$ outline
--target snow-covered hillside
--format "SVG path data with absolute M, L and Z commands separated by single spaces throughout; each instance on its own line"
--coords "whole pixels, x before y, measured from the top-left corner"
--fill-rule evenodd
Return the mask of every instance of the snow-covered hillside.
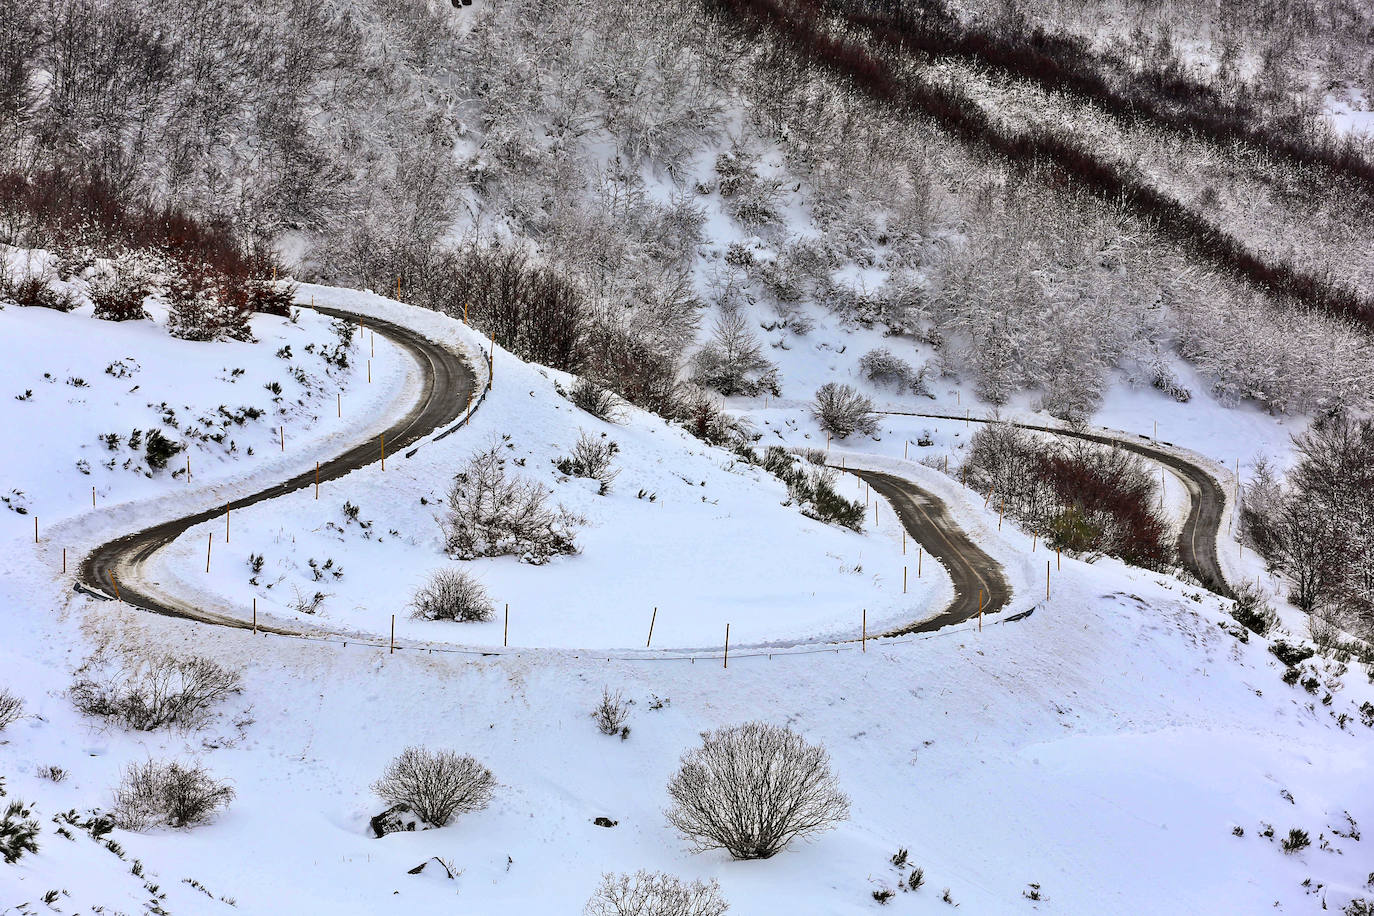
M 1370 690 L 1360 669 L 1319 657 L 1301 664 L 1303 682 L 1288 685 L 1268 643 L 1231 622 L 1227 602 L 1173 578 L 1102 558 L 1056 562 L 1044 600 L 1045 549 L 920 457 L 956 452 L 969 429 L 958 422 L 887 416 L 877 436 L 832 445 L 832 459 L 897 471 L 942 497 L 963 529 L 1008 570 L 1020 619 L 856 645 L 857 610 L 868 607 L 870 625 L 932 613 L 948 599 L 948 582 L 930 564 L 901 596 L 902 539 L 886 503 L 862 535 L 805 518 L 774 479 L 656 418 L 628 408 L 619 424 L 604 424 L 562 399 L 563 374 L 527 365 L 496 349 L 492 391 L 468 427 L 330 483 L 234 513 L 231 540 L 204 575 L 199 530 L 159 557 L 158 586 L 240 613 L 255 595 L 262 612 L 290 620 L 275 596 L 294 586 L 333 593 L 306 627 L 372 633 L 366 641 L 290 639 L 171 619 L 73 593 L 49 541 L 33 546 L 29 517 L 6 512 L 0 629 L 0 686 L 24 698 L 26 715 L 0 733 L 5 799 L 25 802 L 39 826 L 38 851 L 0 868 L 0 906 L 20 912 L 353 912 L 579 913 L 604 873 L 648 869 L 718 881 L 733 913 L 874 911 L 886 889 L 893 912 L 1096 913 L 1316 911 L 1368 893 L 1360 827 L 1369 822 Z M 664 819 L 666 782 L 701 731 L 751 720 L 784 724 L 825 748 L 852 811 L 839 827 L 763 861 L 733 861 L 722 852 L 695 853 Z M 412 587 L 445 559 L 434 518 L 448 479 L 465 456 L 508 435 L 510 460 L 583 518 L 578 553 L 537 567 L 507 559 L 469 561 L 496 600 L 511 603 L 510 650 L 500 649 L 503 625 L 409 622 L 403 608 Z M 266 465 L 270 441 L 229 453 L 190 480 L 131 475 L 119 515 L 78 506 L 80 471 L 64 460 L 25 482 L 33 513 L 51 487 L 70 519 L 57 529 L 93 539 L 225 492 L 268 483 L 339 438 L 361 441 L 406 392 L 408 371 L 376 350 L 392 393 L 336 429 L 322 415 L 314 443 Z M 243 688 L 200 730 L 133 731 L 77 712 L 68 691 L 76 668 L 99 647 L 109 652 L 200 654 L 243 672 Z M 481 759 L 498 780 L 491 806 L 439 829 L 372 838 L 367 820 L 386 806 L 369 787 L 407 745 L 453 748 Z M 91 808 L 106 809 L 127 764 L 168 757 L 198 761 L 236 792 L 228 808 L 197 829 L 115 830 L 98 842 L 79 826 Z M 299 295 L 412 326 L 471 349 L 481 345 L 458 322 L 367 294 L 307 287 Z M 25 358 L 63 373 L 114 360 L 131 346 L 122 336 L 50 332 Z M 616 439 L 620 472 L 606 494 L 551 467 L 583 430 Z M 260 318 L 256 344 L 198 344 L 198 364 L 240 354 L 245 368 L 272 366 L 282 336 L 317 327 L 307 311 L 298 324 Z M 757 411 L 764 439 L 816 445 L 819 434 L 796 396 Z M 132 425 L 145 407 L 113 384 L 85 388 L 86 410 Z M 631 701 L 626 737 L 600 735 L 590 714 L 606 687 Z M 0 320 L 87 329 L 90 318 L 8 309 Z M 182 342 L 157 340 L 135 325 L 145 368 Z M 14 405 L 19 435 L 41 437 L 48 416 Z M 1264 430 L 1256 441 L 1281 442 L 1282 428 L 1231 412 L 1217 420 Z M 1187 429 L 1170 435 L 1226 464 L 1233 455 Z M 1139 428 L 1143 410 L 1123 395 L 1120 425 Z M 717 634 L 728 621 L 737 652 L 725 667 Z M 377 646 L 396 611 L 403 649 Z M 171 387 L 196 408 L 222 395 Z M 308 560 L 344 570 L 316 585 Z M 1311 846 L 1283 850 L 1290 828 L 1306 831 Z M 656 605 L 655 652 L 640 649 Z M 920 890 L 900 890 L 916 866 L 925 871 Z M 267 556 L 256 589 L 247 555 Z

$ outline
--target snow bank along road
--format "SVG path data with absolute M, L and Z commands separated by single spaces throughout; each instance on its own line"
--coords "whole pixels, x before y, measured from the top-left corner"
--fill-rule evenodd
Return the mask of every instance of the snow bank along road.
M 1122 448 L 1164 465 L 1182 477 L 1189 494 L 1189 510 L 1181 530 L 1177 547 L 1181 564 L 1209 590 L 1225 597 L 1234 597 L 1220 568 L 1217 550 L 1219 530 L 1225 504 L 1224 490 L 1214 477 L 1201 466 L 1177 454 L 1130 438 L 1022 423 L 1015 426 L 1028 430 L 1078 438 L 1088 441 Z M 887 411 L 891 414 L 957 421 L 987 423 L 1000 421 L 950 415 Z
M 107 594 L 116 591 L 123 601 L 153 612 L 227 626 L 247 628 L 251 622 L 177 601 L 174 596 L 159 593 L 139 573 L 146 560 L 191 527 L 219 516 L 225 509 L 220 506 L 166 522 L 116 539 L 95 549 L 82 563 L 78 577 L 87 586 Z M 384 334 L 412 355 L 422 368 L 421 393 L 412 409 L 383 433 L 387 448 L 399 456 L 403 449 L 462 416 L 477 384 L 475 375 L 462 355 L 429 341 L 401 325 L 367 317 L 368 328 Z M 358 445 L 318 467 L 318 479 L 322 482 L 338 478 L 380 459 L 380 441 Z M 230 511 L 315 484 L 316 472 L 313 467 L 291 479 L 230 503 Z M 317 305 L 314 310 L 333 317 L 357 320 L 360 316 Z M 297 631 L 261 624 L 257 629 L 284 635 L 300 635 Z

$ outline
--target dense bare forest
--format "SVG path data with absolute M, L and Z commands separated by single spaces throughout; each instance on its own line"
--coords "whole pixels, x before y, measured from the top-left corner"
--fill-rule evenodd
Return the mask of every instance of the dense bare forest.
M 1323 75 L 1362 80 L 1370 63 L 1362 43 L 1318 40 L 1368 26 L 1368 14 L 1351 5 L 1109 4 L 1094 17 L 1076 6 L 1003 4 L 754 2 L 561 5 L 534 1 L 454 8 L 450 4 L 58 2 L 0 2 L 0 144 L 10 187 L 97 178 L 117 201 L 154 201 L 236 237 L 244 253 L 275 247 L 305 275 L 363 284 L 449 311 L 471 301 L 474 321 L 525 356 L 591 375 L 656 410 L 681 412 L 691 344 L 747 304 L 772 309 L 775 333 L 805 336 L 815 307 L 907 340 L 935 346 L 937 371 L 970 379 L 992 404 L 1028 388 L 1058 417 L 1087 417 L 1115 374 L 1187 398 L 1169 363 L 1174 352 L 1196 365 L 1221 400 L 1301 413 L 1369 403 L 1369 328 L 1374 290 L 1371 159 L 1362 143 L 1333 136 L 1315 117 L 1312 87 Z M 6 239 L 64 250 L 104 244 L 99 226 L 33 217 L 7 213 Z

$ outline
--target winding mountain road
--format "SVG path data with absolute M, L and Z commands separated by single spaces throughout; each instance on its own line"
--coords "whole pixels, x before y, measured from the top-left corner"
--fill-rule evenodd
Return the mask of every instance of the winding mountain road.
M 951 517 L 943 501 L 904 478 L 885 473 L 865 470 L 850 470 L 858 477 L 868 483 L 871 489 L 889 500 L 906 531 L 933 557 L 945 567 L 953 582 L 955 597 L 948 607 L 935 617 L 884 632 L 884 637 L 930 632 L 986 614 L 997 614 L 1009 603 L 1012 593 L 1001 565 L 969 539 Z
M 153 612 L 222 626 L 249 628 L 254 624 L 241 618 L 210 611 L 154 589 L 141 573 L 150 557 L 192 527 L 223 515 L 226 507 L 219 505 L 201 512 L 157 524 L 101 545 L 90 553 L 81 564 L 77 575 L 82 585 L 106 594 L 116 593 L 125 602 Z M 412 408 L 383 432 L 388 451 L 396 454 L 435 431 L 458 420 L 465 412 L 470 396 L 476 396 L 477 377 L 462 355 L 426 339 L 401 325 L 316 305 L 313 310 L 332 317 L 366 321 L 369 329 L 383 334 L 414 357 L 422 372 L 421 392 Z M 334 480 L 380 459 L 380 442 L 369 440 L 318 466 L 318 481 Z M 229 503 L 230 511 L 315 485 L 316 471 L 312 467 L 290 479 Z M 256 629 L 284 635 L 300 635 L 300 631 L 259 623 Z
M 882 471 L 850 470 L 891 503 L 908 534 L 949 572 L 956 592 L 953 602 L 936 616 L 884 632 L 884 637 L 927 632 L 1004 610 L 1012 593 L 1001 565 L 973 542 L 956 524 L 942 500 L 908 480 Z M 122 601 L 152 612 L 215 625 L 246 629 L 255 626 L 251 620 L 206 609 L 161 590 L 145 574 L 149 558 L 195 525 L 219 517 L 226 509 L 220 505 L 150 526 L 99 546 L 84 559 L 78 570 L 79 583 L 102 594 L 116 593 Z M 479 383 L 465 357 L 400 325 L 367 317 L 368 328 L 382 333 L 410 354 L 422 371 L 421 391 L 413 407 L 384 432 L 388 448 L 396 453 L 461 418 Z M 1068 435 L 1130 450 L 1174 469 L 1189 487 L 1190 509 L 1180 537 L 1179 550 L 1184 565 L 1211 590 L 1230 595 L 1217 560 L 1216 537 L 1225 500 L 1220 484 L 1199 466 L 1169 452 L 1113 436 L 1018 423 L 1026 429 Z M 353 447 L 318 468 L 320 482 L 338 478 L 380 459 L 379 444 L 370 441 Z M 232 511 L 314 485 L 317 478 L 314 468 L 228 504 Z M 310 635 L 303 631 L 264 621 L 256 624 L 257 630 L 284 635 Z M 317 305 L 316 312 L 353 321 L 363 316 Z M 905 415 L 948 420 L 991 421 L 945 415 L 910 413 Z
M 1181 530 L 1177 546 L 1181 565 L 1209 590 L 1225 597 L 1234 597 L 1220 567 L 1217 550 L 1218 535 L 1225 504 L 1225 496 L 1221 484 L 1204 468 L 1176 454 L 1136 439 L 1017 422 L 1012 424 L 1023 429 L 1070 437 L 1121 448 L 1166 466 L 1183 480 L 1189 493 L 1189 510 Z M 986 423 L 1003 421 L 950 415 L 888 411 L 886 414 L 955 421 Z

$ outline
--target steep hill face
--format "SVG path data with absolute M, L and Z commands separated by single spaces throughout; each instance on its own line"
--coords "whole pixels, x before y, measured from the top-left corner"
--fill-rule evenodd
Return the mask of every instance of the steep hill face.
M 1300 413 L 1369 401 L 1367 332 L 1369 207 L 1368 160 L 1357 146 L 1334 146 L 1299 119 L 1282 118 L 1274 100 L 1308 76 L 1291 68 L 1179 69 L 1167 57 L 1126 55 L 1106 18 L 1101 42 L 1081 40 L 1081 19 L 1047 8 L 1026 21 L 927 4 L 577 4 L 227 3 L 8 3 L 0 44 L 8 75 L 0 94 L 0 135 L 12 169 L 52 165 L 98 168 L 126 194 L 162 196 L 278 245 L 309 274 L 368 286 L 452 312 L 471 302 L 476 324 L 527 357 L 550 361 L 491 312 L 510 289 L 474 287 L 472 250 L 522 245 L 566 283 L 580 346 L 560 368 L 593 372 L 650 407 L 658 382 L 627 376 L 625 353 L 642 353 L 686 376 L 692 340 L 706 340 L 717 312 L 750 309 L 751 324 L 793 346 L 824 315 L 934 348 L 932 369 L 967 380 L 991 404 L 1030 390 L 1058 417 L 1089 416 L 1117 371 L 1166 391 L 1181 388 L 1170 359 L 1183 355 L 1222 400 Z

